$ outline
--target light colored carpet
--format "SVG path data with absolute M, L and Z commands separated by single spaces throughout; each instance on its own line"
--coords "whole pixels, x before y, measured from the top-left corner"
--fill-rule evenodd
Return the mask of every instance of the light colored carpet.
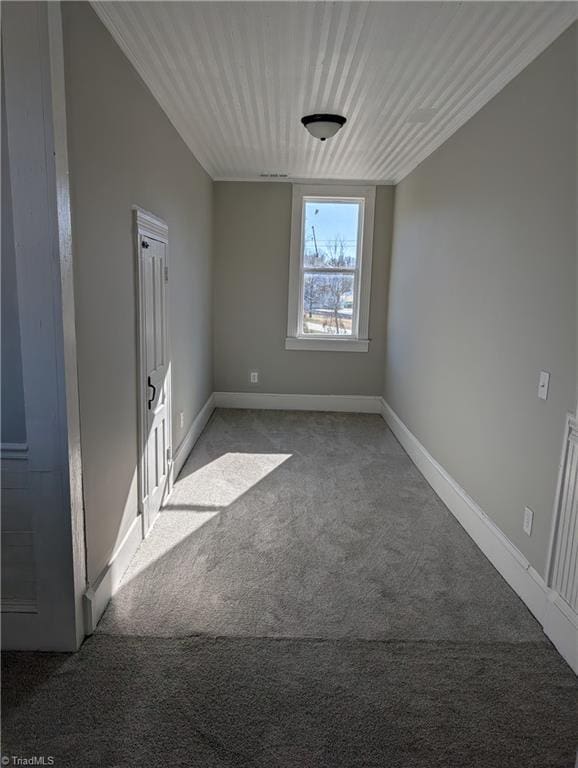
M 470 643 L 238 638 L 143 638 L 100 635 L 90 638 L 76 657 L 9 654 L 3 681 L 6 692 L 3 714 L 3 748 L 9 755 L 54 755 L 56 768 L 176 768 L 497 768 L 573 768 L 576 742 L 576 682 L 568 667 L 546 643 Z
M 56 766 L 96 768 L 386 768 L 573 768 L 576 754 L 578 694 L 576 678 L 545 637 L 537 623 L 429 488 L 378 416 L 218 410 L 185 466 L 168 507 L 139 551 L 97 631 L 75 655 L 6 653 L 3 668 L 3 751 L 11 756 L 54 756 Z
M 104 633 L 173 637 L 197 634 L 265 637 L 297 637 L 389 639 L 545 641 L 541 628 L 430 488 L 378 415 L 218 410 L 183 468 L 169 503 L 136 556 L 97 630 Z

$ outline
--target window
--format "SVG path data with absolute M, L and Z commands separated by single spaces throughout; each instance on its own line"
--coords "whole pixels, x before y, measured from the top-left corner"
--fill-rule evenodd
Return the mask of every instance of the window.
M 286 348 L 322 351 L 368 351 L 368 327 L 375 189 L 371 187 L 294 185 L 293 194 L 288 319 Z

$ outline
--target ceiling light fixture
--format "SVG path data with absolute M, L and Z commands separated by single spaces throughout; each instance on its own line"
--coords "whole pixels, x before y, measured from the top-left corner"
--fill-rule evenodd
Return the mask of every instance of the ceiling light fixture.
M 313 137 L 323 141 L 334 136 L 345 123 L 347 119 L 341 115 L 329 114 L 312 114 L 302 118 L 301 121 L 304 126 Z

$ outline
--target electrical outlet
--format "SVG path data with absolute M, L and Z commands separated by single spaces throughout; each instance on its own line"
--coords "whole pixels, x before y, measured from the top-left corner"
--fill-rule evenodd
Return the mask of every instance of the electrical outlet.
M 184 427 L 184 413 L 185 412 L 181 411 L 179 413 L 179 423 L 180 429 L 183 429 Z
M 533 511 L 529 507 L 525 507 L 524 512 L 523 529 L 525 533 L 529 536 L 531 535 L 533 520 Z
M 548 395 L 549 385 L 550 373 L 545 371 L 541 371 L 539 377 L 538 392 L 538 396 L 540 399 L 547 400 Z
M 258 384 L 259 382 L 259 372 L 257 371 L 251 371 L 250 373 L 249 380 L 251 384 Z

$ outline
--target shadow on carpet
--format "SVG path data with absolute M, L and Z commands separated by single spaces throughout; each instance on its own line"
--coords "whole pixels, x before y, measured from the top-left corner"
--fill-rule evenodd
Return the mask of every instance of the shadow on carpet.
M 114 768 L 127 766 L 305 768 L 573 768 L 575 759 L 578 689 L 574 675 L 547 643 L 470 643 L 248 638 L 146 638 L 94 635 L 75 656 L 19 653 L 4 654 L 4 689 L 19 691 L 6 705 L 3 712 L 4 754 L 54 756 L 56 766 Z

